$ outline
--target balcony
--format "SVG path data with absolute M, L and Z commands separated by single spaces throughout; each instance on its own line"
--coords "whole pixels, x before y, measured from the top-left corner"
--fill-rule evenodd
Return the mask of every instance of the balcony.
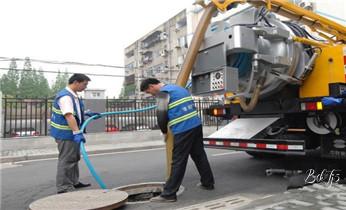
M 167 34 L 164 32 L 162 32 L 158 30 L 156 31 L 155 31 L 149 35 L 143 40 L 142 40 L 141 44 L 142 48 L 149 48 L 153 46 L 157 43 L 163 40 L 166 40 L 167 38 Z
M 127 52 L 126 51 L 125 55 L 128 59 L 129 58 L 133 56 L 134 56 L 134 50 L 131 50 Z
M 143 64 L 147 64 L 151 62 L 152 62 L 153 58 L 153 52 L 151 51 L 147 51 L 143 53 L 142 56 L 143 56 L 142 58 L 142 62 Z
M 133 85 L 135 82 L 135 74 L 130 74 L 132 75 L 125 76 L 124 85 Z
M 180 30 L 187 25 L 187 21 L 186 17 L 184 17 L 182 18 L 176 22 L 176 29 L 174 30 L 179 31 Z

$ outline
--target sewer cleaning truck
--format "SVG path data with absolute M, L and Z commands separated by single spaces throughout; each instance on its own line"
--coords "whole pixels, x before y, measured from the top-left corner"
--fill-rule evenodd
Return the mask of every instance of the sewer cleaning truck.
M 280 155 L 306 155 L 312 152 L 324 158 L 346 159 L 346 27 L 320 15 L 285 1 L 279 0 L 213 0 L 207 5 L 201 2 L 197 2 L 204 7 L 209 16 L 201 20 L 200 28 L 195 33 L 204 33 L 201 37 L 199 48 L 191 58 L 195 62 L 191 65 L 192 94 L 204 96 L 217 94 L 223 96 L 223 102 L 209 107 L 206 112 L 211 115 L 230 121 L 230 123 L 204 139 L 204 144 L 209 147 L 245 151 L 253 156 Z M 217 13 L 233 9 L 242 4 L 248 4 L 249 7 L 238 12 L 225 19 L 208 24 L 210 20 Z M 186 76 L 189 72 L 180 72 L 178 80 Z M 197 46 L 198 41 L 195 35 L 192 45 Z M 189 68 L 186 60 L 182 71 Z

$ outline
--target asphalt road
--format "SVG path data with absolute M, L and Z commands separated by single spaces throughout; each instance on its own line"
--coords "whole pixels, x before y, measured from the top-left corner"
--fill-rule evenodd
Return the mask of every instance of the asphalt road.
M 301 158 L 285 159 L 255 159 L 245 153 L 226 150 L 207 149 L 209 160 L 214 173 L 216 183 L 214 191 L 205 191 L 195 187 L 199 180 L 199 176 L 193 163 L 190 159 L 183 183 L 185 190 L 182 195 L 178 197 L 178 202 L 171 204 L 157 204 L 149 203 L 128 205 L 121 209 L 175 209 L 211 200 L 222 198 L 228 196 L 243 195 L 251 198 L 255 200 L 264 197 L 286 191 L 288 180 L 280 176 L 265 176 L 265 170 L 269 168 L 282 168 L 282 167 L 294 169 L 294 167 L 302 163 Z M 29 204 L 36 200 L 55 193 L 56 158 L 48 160 L 43 160 L 20 162 L 14 165 L 4 164 L 1 170 L 1 209 L 6 210 L 15 210 L 28 209 Z M 98 155 L 91 156 L 90 158 L 96 169 L 106 184 L 108 188 L 114 188 L 125 185 L 146 182 L 163 181 L 165 176 L 165 153 L 164 149 L 155 149 L 153 150 L 145 150 Z M 81 161 L 80 168 L 81 181 L 94 184 L 90 189 L 98 187 L 89 173 L 83 161 Z M 303 167 L 307 168 L 312 167 L 316 164 L 316 160 L 311 160 Z

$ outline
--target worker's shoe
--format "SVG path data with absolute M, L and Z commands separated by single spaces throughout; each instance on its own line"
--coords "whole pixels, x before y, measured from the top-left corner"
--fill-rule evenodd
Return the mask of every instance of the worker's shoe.
M 198 183 L 197 186 L 198 187 L 204 190 L 214 190 L 214 184 L 208 185 L 203 185 L 202 183 Z
M 91 186 L 91 184 L 87 183 L 84 184 L 84 183 L 79 182 L 78 184 L 74 185 L 74 188 L 79 189 L 77 188 L 82 188 Z
M 66 190 L 62 190 L 64 191 L 58 191 L 57 194 L 67 193 L 69 191 Z
M 156 196 L 158 197 L 154 197 L 150 199 L 150 202 L 167 203 L 174 202 L 178 201 L 177 200 L 176 196 L 172 197 L 168 197 Z
M 68 193 L 69 192 L 73 192 L 74 190 L 69 189 L 67 190 L 68 189 L 64 190 L 57 191 L 57 194 Z

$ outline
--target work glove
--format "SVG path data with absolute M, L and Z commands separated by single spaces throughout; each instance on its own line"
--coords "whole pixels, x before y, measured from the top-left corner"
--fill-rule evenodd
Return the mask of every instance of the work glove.
M 80 133 L 73 134 L 73 141 L 77 143 L 77 144 L 81 144 L 79 143 L 81 142 L 85 143 L 86 141 L 84 136 L 82 132 L 78 132 Z
M 101 114 L 97 112 L 95 112 L 89 111 L 85 113 L 85 117 L 86 116 L 90 117 L 97 116 L 93 119 L 97 119 L 101 118 Z
M 324 97 L 323 99 L 322 97 L 322 104 L 325 106 L 330 106 L 341 105 L 343 101 L 343 99 L 341 98 L 328 97 Z

